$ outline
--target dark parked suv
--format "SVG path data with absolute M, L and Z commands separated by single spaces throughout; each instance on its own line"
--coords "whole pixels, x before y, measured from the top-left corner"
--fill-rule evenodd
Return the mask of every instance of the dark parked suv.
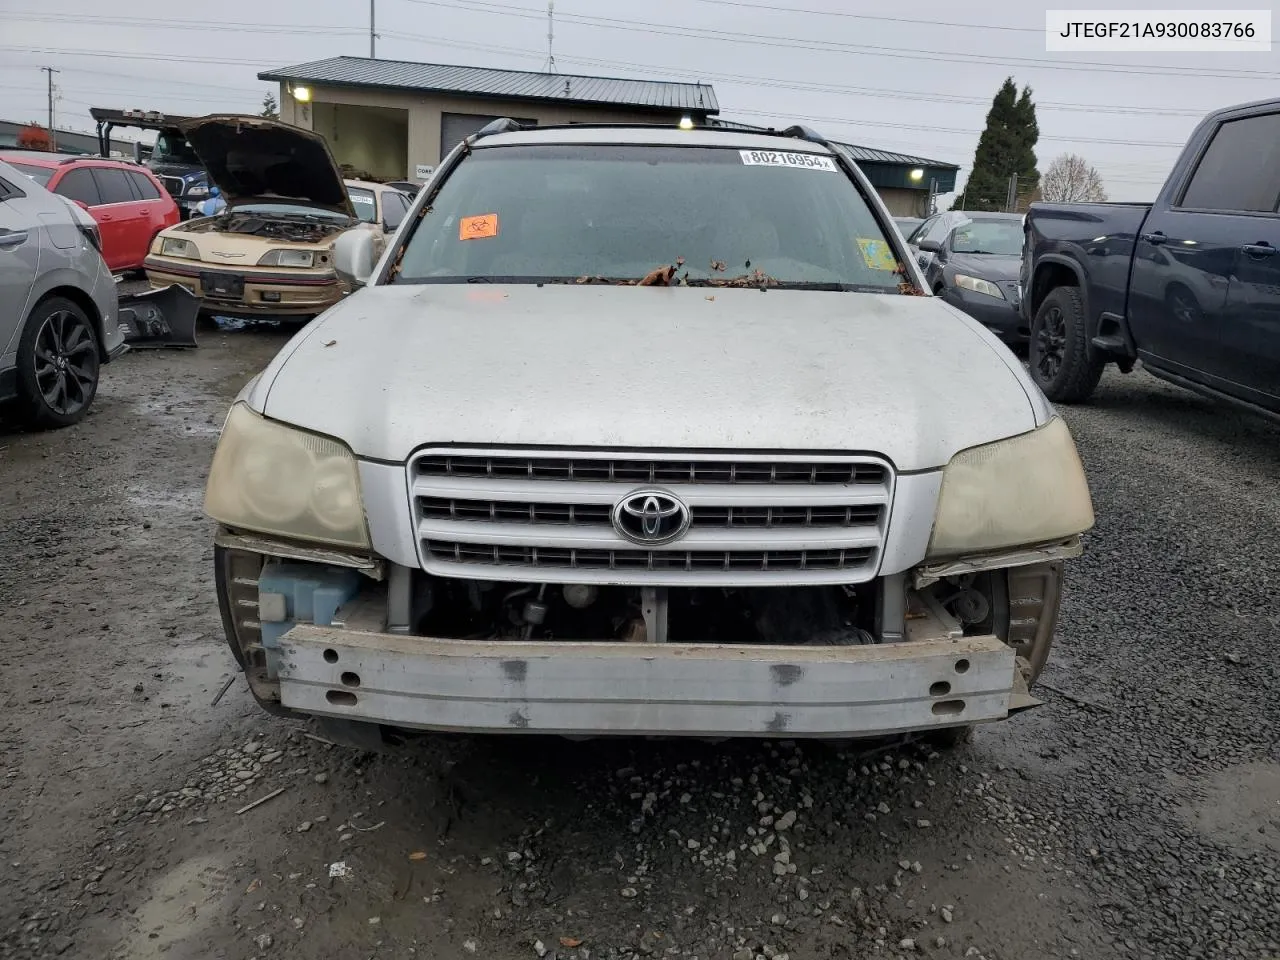
M 1108 362 L 1127 372 L 1140 360 L 1147 371 L 1170 382 L 1280 418 L 1280 99 L 1222 109 L 1207 116 L 1195 130 L 1154 204 L 1078 203 L 1033 203 L 1026 219 L 1026 255 L 1022 266 L 1023 312 L 1031 327 L 1030 362 L 1032 375 L 1051 400 L 1070 403 L 1088 399 Z

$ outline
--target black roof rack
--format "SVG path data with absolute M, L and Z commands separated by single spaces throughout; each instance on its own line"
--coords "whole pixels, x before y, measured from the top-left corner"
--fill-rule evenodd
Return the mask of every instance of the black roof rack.
M 525 125 L 511 118 L 504 117 L 496 119 L 487 124 L 479 131 L 475 135 L 476 139 L 491 135 L 519 130 L 526 129 Z
M 802 125 L 793 125 L 781 131 L 781 136 L 806 140 L 824 145 L 828 145 L 827 139 L 808 126 Z
M 591 122 L 526 125 L 510 118 L 500 118 L 492 121 L 472 136 L 474 140 L 502 133 L 526 130 L 546 131 L 550 130 L 613 129 L 633 129 L 648 130 L 656 128 L 667 128 L 677 125 L 671 122 Z M 698 124 L 695 128 L 726 133 L 738 133 L 746 135 L 781 137 L 804 140 L 831 148 L 830 140 L 806 125 L 794 125 L 781 129 L 773 127 L 747 130 L 708 124 Z

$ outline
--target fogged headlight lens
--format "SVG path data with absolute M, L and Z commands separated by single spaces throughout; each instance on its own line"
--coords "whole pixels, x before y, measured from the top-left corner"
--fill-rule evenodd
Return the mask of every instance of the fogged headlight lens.
M 269 251 L 258 262 L 258 266 L 272 266 L 302 268 L 309 268 L 313 266 L 315 254 L 311 251 L 281 249 Z
M 956 273 L 954 278 L 956 285 L 964 289 L 997 298 L 1004 299 L 1004 295 L 997 285 L 986 280 Z
M 1095 521 L 1092 503 L 1082 464 L 1067 425 L 1059 416 L 1033 432 L 959 452 L 945 468 L 928 554 L 929 558 L 954 556 L 1057 541 L 1089 530 Z
M 208 185 L 198 183 L 189 187 L 186 193 L 187 198 L 203 198 L 209 196 L 210 191 Z
M 243 403 L 234 404 L 227 419 L 211 466 L 205 500 L 205 513 L 227 526 L 288 538 L 356 548 L 370 548 L 370 541 L 361 498 L 357 462 L 351 450 L 339 441 L 276 423 L 257 415 Z
M 199 255 L 197 249 L 193 243 L 184 239 L 172 237 L 165 237 L 161 239 L 160 255 L 178 258 L 199 259 Z

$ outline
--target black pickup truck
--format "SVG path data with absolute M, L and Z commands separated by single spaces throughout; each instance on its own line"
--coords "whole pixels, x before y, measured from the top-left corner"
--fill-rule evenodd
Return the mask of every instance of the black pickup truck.
M 1139 360 L 1147 371 L 1170 382 L 1275 417 L 1280 417 L 1280 99 L 1225 108 L 1208 115 L 1195 129 L 1154 204 L 1090 203 L 1034 203 L 1024 219 L 1025 246 L 1021 271 L 1022 311 L 1030 329 L 1029 364 L 1033 377 L 1052 402 L 1079 403 L 1090 397 L 1106 365 L 1113 362 L 1127 374 Z

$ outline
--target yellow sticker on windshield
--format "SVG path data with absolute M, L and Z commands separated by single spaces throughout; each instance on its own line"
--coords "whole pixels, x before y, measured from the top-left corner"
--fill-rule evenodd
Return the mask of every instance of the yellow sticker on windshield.
M 897 269 L 897 259 L 888 243 L 883 240 L 857 238 L 857 242 L 866 266 L 871 269 L 876 270 L 893 271 Z

